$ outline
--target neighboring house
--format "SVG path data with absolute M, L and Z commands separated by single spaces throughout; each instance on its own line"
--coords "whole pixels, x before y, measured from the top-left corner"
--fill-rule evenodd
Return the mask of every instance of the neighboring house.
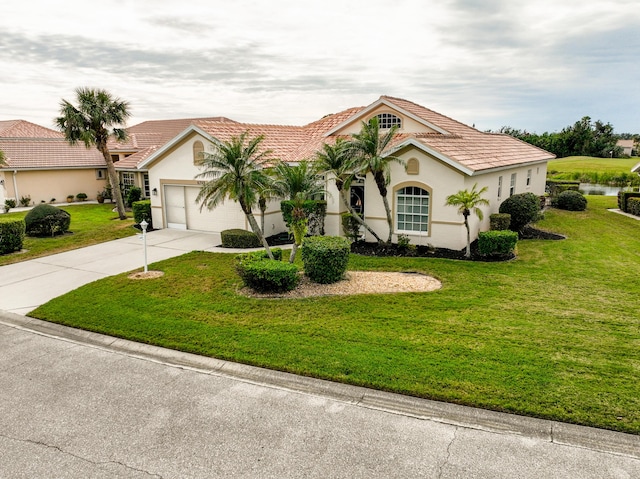
M 497 212 L 502 201 L 513 194 L 527 192 L 544 195 L 547 163 L 554 155 L 507 135 L 484 133 L 407 100 L 383 96 L 369 106 L 353 108 L 323 118 L 306 126 L 288 126 L 245 124 L 217 119 L 194 120 L 181 132 L 162 146 L 146 153 L 146 157 L 137 163 L 136 170 L 148 172 L 154 226 L 219 232 L 229 228 L 249 228 L 238 205 L 230 200 L 212 211 L 202 210 L 195 200 L 202 182 L 194 179 L 201 170 L 201 152 L 210 150 L 216 142 L 225 141 L 248 130 L 251 136 L 265 135 L 264 148 L 272 151 L 272 156 L 291 163 L 311 158 L 323 144 L 360 131 L 361 123 L 377 115 L 382 128 L 398 125 L 398 136 L 388 153 L 400 157 L 407 167 L 397 164 L 392 165 L 389 198 L 393 216 L 393 233 L 408 235 L 412 243 L 459 249 L 466 245 L 466 232 L 462 216 L 453 207 L 445 206 L 446 197 L 463 189 L 471 189 L 476 182 L 479 188 L 488 187 L 485 197 L 491 204 L 484 208 L 485 218 L 480 226 L 476 217 L 471 217 L 474 240 L 478 230 L 488 230 L 490 213 Z M 370 175 L 352 184 L 351 191 L 352 204 L 361 207 L 367 221 L 382 238 L 387 237 L 388 229 L 383 204 L 373 180 Z M 327 179 L 327 216 L 325 224 L 326 235 L 342 235 L 340 214 L 345 211 L 331 179 Z M 264 233 L 268 236 L 285 230 L 277 201 L 273 201 L 267 209 Z
M 627 155 L 631 157 L 634 152 L 634 140 L 632 139 L 624 140 L 626 139 L 621 139 L 617 141 L 616 146 L 620 147 L 622 150 L 623 155 Z
M 30 197 L 32 204 L 55 202 L 65 202 L 67 196 L 82 193 L 94 198 L 104 188 L 106 181 L 106 164 L 100 153 L 95 149 L 87 149 L 82 145 L 70 146 L 61 133 L 23 120 L 0 121 L 0 149 L 5 153 L 7 165 L 0 167 L 0 206 L 8 198 L 15 199 L 18 205 L 21 198 Z

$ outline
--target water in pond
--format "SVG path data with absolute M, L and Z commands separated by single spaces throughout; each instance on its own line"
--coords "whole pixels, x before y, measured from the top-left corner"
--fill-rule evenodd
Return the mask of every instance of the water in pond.
M 585 183 L 580 183 L 579 189 L 583 194 L 588 195 L 595 195 L 616 196 L 621 189 L 621 187 L 610 186 L 606 185 Z

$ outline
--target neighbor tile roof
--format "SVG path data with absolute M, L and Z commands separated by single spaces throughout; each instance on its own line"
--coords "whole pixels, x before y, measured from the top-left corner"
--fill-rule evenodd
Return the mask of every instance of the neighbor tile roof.
M 24 120 L 6 120 L 4 121 L 0 121 L 0 138 L 62 138 L 65 136 L 62 133 Z
M 39 169 L 62 168 L 106 168 L 105 160 L 96 148 L 87 148 L 83 145 L 71 146 L 62 138 L 0 138 L 0 149 L 5 153 L 7 165 L 4 169 Z

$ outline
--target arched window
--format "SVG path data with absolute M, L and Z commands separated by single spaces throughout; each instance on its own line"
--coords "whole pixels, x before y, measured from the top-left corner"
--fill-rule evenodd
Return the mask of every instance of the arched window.
M 424 233 L 428 232 L 430 195 L 428 191 L 416 186 L 407 186 L 396 191 L 396 229 L 399 231 L 416 232 L 420 232 Z
M 403 127 L 402 126 L 401 118 L 393 114 L 389 113 L 382 113 L 377 115 L 379 127 L 381 129 L 388 129 L 395 125 L 399 128 Z
M 406 168 L 406 170 L 407 174 L 414 175 L 418 175 L 419 173 L 419 163 L 417 159 L 416 158 L 412 158 L 407 161 Z
M 204 161 L 204 146 L 202 142 L 198 140 L 193 143 L 193 161 L 194 165 L 199 166 L 203 165 Z

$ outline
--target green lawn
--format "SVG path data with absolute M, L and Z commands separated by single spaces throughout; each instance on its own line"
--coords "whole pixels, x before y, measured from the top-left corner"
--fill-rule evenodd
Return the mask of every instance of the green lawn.
M 37 238 L 25 237 L 23 245 L 23 252 L 0 256 L 0 266 L 61 252 L 128 236 L 135 234 L 137 231 L 132 227 L 134 223 L 133 219 L 119 221 L 117 214 L 111 211 L 115 205 L 109 204 L 80 204 L 61 207 L 71 214 L 70 234 L 53 237 Z M 4 213 L 0 218 L 24 218 L 29 211 Z
M 640 158 L 635 157 L 627 159 L 617 158 L 599 158 L 579 156 L 556 159 L 549 161 L 547 167 L 550 178 L 562 180 L 579 180 L 583 182 L 598 183 L 605 184 L 611 182 L 615 182 L 622 186 L 626 186 L 630 182 L 635 185 L 640 184 L 640 176 L 631 172 L 631 168 L 640 162 Z
M 436 292 L 297 299 L 249 299 L 237 293 L 239 281 L 233 269 L 233 255 L 195 252 L 151 266 L 166 273 L 160 280 L 132 281 L 124 274 L 95 282 L 54 300 L 30 313 L 35 317 L 142 342 L 295 373 L 467 405 L 640 434 L 640 280 L 640 222 L 605 210 L 615 206 L 615 198 L 592 196 L 586 212 L 549 211 L 539 227 L 566 234 L 568 239 L 560 241 L 529 240 L 518 243 L 518 259 L 498 264 L 437 259 L 351 257 L 351 270 L 399 270 L 422 271 L 441 279 L 444 288 Z

